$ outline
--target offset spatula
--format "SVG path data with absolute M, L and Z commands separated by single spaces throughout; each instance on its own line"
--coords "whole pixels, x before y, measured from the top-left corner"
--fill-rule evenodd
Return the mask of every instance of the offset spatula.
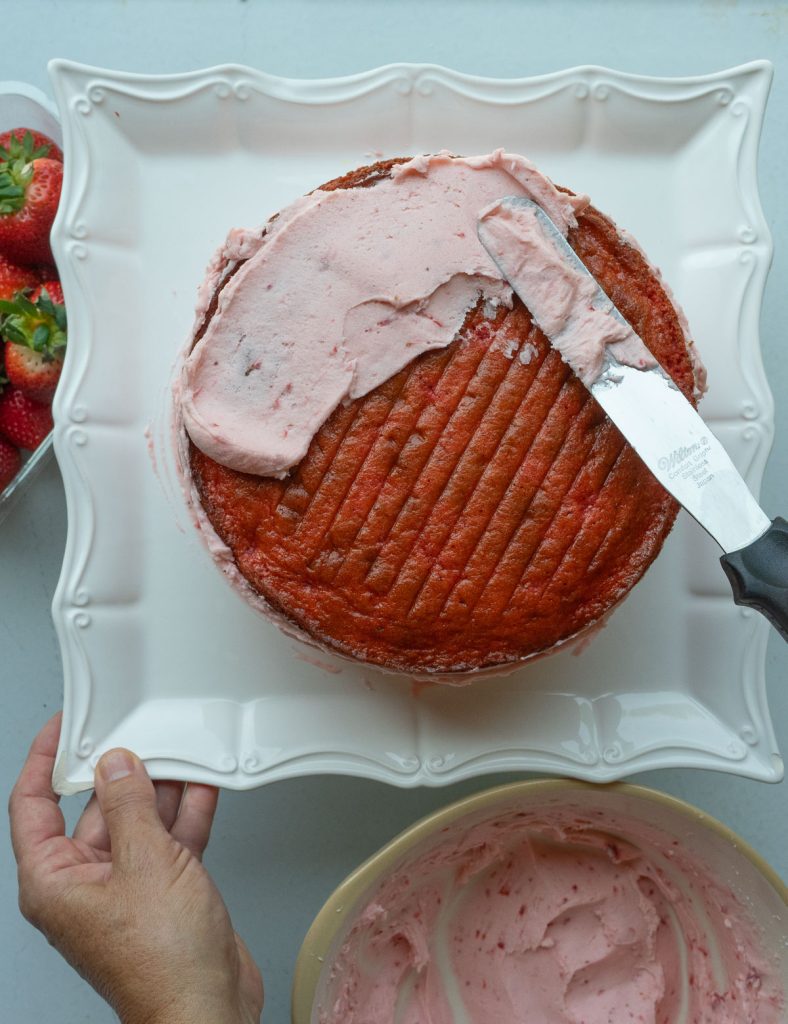
M 770 521 L 757 503 L 721 444 L 659 364 L 645 370 L 619 361 L 608 346 L 605 351 L 600 373 L 585 385 L 661 484 L 676 498 L 725 551 L 720 560 L 731 584 L 735 603 L 758 609 L 788 641 L 788 522 L 780 517 Z M 524 252 L 507 252 L 494 232 L 488 210 L 478 224 L 479 239 L 552 345 L 566 357 L 549 290 L 543 287 L 544 277 L 524 271 Z M 495 206 L 491 219 L 499 209 L 506 216 L 534 216 L 547 241 L 568 269 L 593 283 L 593 295 L 583 279 L 592 310 L 614 319 L 625 327 L 635 348 L 642 343 L 541 207 L 525 197 L 508 197 Z

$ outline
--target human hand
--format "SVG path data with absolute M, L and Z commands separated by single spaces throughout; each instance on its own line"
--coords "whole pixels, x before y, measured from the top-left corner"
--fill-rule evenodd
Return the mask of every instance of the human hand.
M 152 783 L 141 761 L 128 751 L 116 750 L 103 755 L 96 768 L 95 791 L 69 839 L 51 780 L 60 729 L 60 714 L 49 721 L 34 741 L 9 802 L 13 846 L 18 865 L 20 910 L 60 953 L 111 1005 L 125 1024 L 258 1024 L 262 1010 L 263 988 L 260 973 L 241 938 L 234 932 L 225 904 L 201 862 L 216 808 L 219 791 L 209 786 L 168 782 Z

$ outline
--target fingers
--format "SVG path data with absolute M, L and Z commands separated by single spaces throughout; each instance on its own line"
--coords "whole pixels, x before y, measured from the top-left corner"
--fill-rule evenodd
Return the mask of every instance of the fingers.
M 163 780 L 153 783 L 156 793 L 157 807 L 160 818 L 165 828 L 170 832 L 176 820 L 184 794 L 185 783 L 169 780 Z
M 94 849 L 109 851 L 109 837 L 104 820 L 101 813 L 95 793 L 93 793 L 82 812 L 73 832 L 73 838 L 84 843 Z
M 75 828 L 73 838 L 87 844 L 93 849 L 109 852 L 110 846 L 109 833 L 94 792 L 82 813 Z M 154 782 L 158 813 L 164 827 L 169 831 L 176 819 L 184 788 L 184 783 L 166 780 Z
M 98 763 L 95 776 L 95 786 L 97 803 L 106 825 L 111 847 L 113 864 L 121 873 L 149 865 L 151 849 L 165 841 L 167 834 L 159 816 L 154 787 L 142 762 L 130 751 L 118 748 L 105 753 Z
M 9 811 L 13 849 L 17 861 L 47 840 L 65 834 L 65 823 L 58 804 L 59 799 L 52 789 L 51 781 L 59 739 L 62 715 L 58 713 L 50 719 L 33 741 L 28 756 L 9 800 Z
M 200 859 L 207 845 L 218 801 L 219 791 L 213 786 L 191 783 L 186 787 L 178 816 L 171 830 L 172 836 L 191 852 L 196 858 Z

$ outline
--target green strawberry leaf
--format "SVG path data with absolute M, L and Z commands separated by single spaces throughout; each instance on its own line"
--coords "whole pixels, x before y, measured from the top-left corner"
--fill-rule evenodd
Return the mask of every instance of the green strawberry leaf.
M 34 176 L 34 169 L 32 161 L 23 157 L 0 163 L 0 214 L 8 214 L 16 212 L 24 207 L 27 189 Z
M 44 323 L 40 323 L 35 329 L 32 336 L 32 348 L 39 353 L 46 351 L 49 343 L 51 331 L 49 326 Z
M 36 159 L 47 157 L 51 151 L 51 145 L 43 143 L 36 148 L 32 133 L 27 131 L 21 140 L 12 134 L 7 147 L 0 146 L 0 162 L 21 162 L 29 163 Z
M 7 175 L 0 175 L 0 195 L 4 198 L 13 198 L 24 193 L 24 188 L 20 185 L 16 183 Z
M 17 308 L 17 312 L 33 317 L 38 317 L 39 312 L 35 304 L 28 299 L 23 293 L 16 296 L 15 301 Z
M 54 303 L 46 289 L 43 287 L 37 300 L 33 303 L 24 290 L 16 294 L 14 301 L 0 300 L 0 331 L 7 340 L 27 347 L 41 354 L 47 362 L 61 355 L 67 344 L 66 314 L 64 303 Z
M 29 341 L 28 336 L 14 321 L 9 319 L 3 324 L 3 335 L 7 340 L 20 345 L 28 346 Z

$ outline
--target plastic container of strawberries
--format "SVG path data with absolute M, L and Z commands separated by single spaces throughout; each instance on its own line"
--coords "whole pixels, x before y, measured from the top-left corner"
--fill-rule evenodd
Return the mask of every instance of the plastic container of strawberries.
M 45 133 L 62 148 L 62 133 L 56 106 L 42 91 L 26 83 L 6 81 L 0 83 L 0 132 L 23 126 Z M 34 452 L 27 454 L 19 472 L 0 494 L 0 523 L 6 517 L 16 499 L 43 466 L 52 456 L 52 434 L 50 433 Z

